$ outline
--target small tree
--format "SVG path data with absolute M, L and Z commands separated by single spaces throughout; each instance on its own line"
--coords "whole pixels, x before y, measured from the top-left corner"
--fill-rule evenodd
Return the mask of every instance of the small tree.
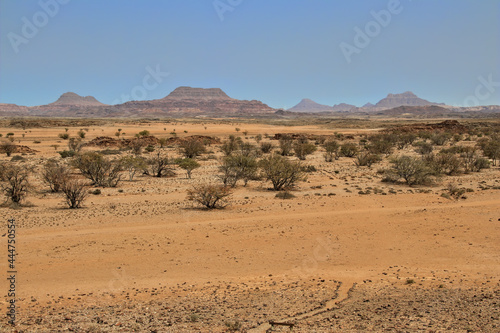
M 93 185 L 96 185 L 106 187 L 116 187 L 121 179 L 120 171 L 122 171 L 122 167 L 119 161 L 115 161 L 104 158 L 104 156 L 96 152 L 85 152 L 85 153 L 76 155 L 73 160 L 72 163 L 75 167 L 79 169 L 84 176 L 92 181 Z
M 273 154 L 268 157 L 262 159 L 259 163 L 259 165 L 264 176 L 268 180 L 272 182 L 274 190 L 278 191 L 292 188 L 299 181 L 305 180 L 304 174 L 301 166 L 299 162 L 293 162 L 284 157 L 277 154 Z
M 222 152 L 227 156 L 231 155 L 242 143 L 242 141 L 240 137 L 235 137 L 234 135 L 230 135 L 227 141 L 224 142 L 221 147 Z
M 129 181 L 132 181 L 136 173 L 146 168 L 146 164 L 145 159 L 139 156 L 128 155 L 121 158 L 120 163 L 122 166 L 124 170 L 128 171 L 129 175 Z
M 63 182 L 61 189 L 65 197 L 66 202 L 69 208 L 72 209 L 80 208 L 82 204 L 88 195 L 87 186 L 86 184 L 80 181 L 73 179 L 68 178 Z
M 196 203 L 200 204 L 208 209 L 223 208 L 227 206 L 228 202 L 228 197 L 232 194 L 229 188 L 222 185 L 205 184 L 203 185 L 195 186 L 187 191 L 188 195 L 187 199 Z
M 354 157 L 359 151 L 359 150 L 356 144 L 352 143 L 346 143 L 340 146 L 340 153 L 342 156 L 349 157 Z
M 466 173 L 473 171 L 475 162 L 478 157 L 477 155 L 477 151 L 475 147 L 462 147 L 460 156 Z
M 161 177 L 168 176 L 172 175 L 172 171 L 169 166 L 170 161 L 167 155 L 159 151 L 156 154 L 156 155 L 146 160 L 146 163 L 148 167 L 146 170 L 146 174 L 152 175 L 154 177 Z
M 433 175 L 433 172 L 422 159 L 414 157 L 408 156 L 401 156 L 391 160 L 392 165 L 392 169 L 388 171 L 390 178 L 394 180 L 398 180 L 399 178 L 403 178 L 408 185 L 416 185 L 425 184 L 430 182 L 430 176 Z
M 315 145 L 307 142 L 296 142 L 293 144 L 293 148 L 296 156 L 301 160 L 305 160 L 307 155 L 309 155 L 316 151 L 316 149 L 317 149 Z
M 181 154 L 182 154 L 187 158 L 191 159 L 196 157 L 200 155 L 206 151 L 205 146 L 202 141 L 195 139 L 197 138 L 191 138 L 184 140 L 179 144 Z
M 391 154 L 393 146 L 394 146 L 393 142 L 385 140 L 374 140 L 366 147 L 369 152 L 373 154 L 384 154 L 387 156 Z
M 48 184 L 52 192 L 59 192 L 64 182 L 69 178 L 70 172 L 69 168 L 65 165 L 60 163 L 54 159 L 49 159 L 43 166 L 41 173 L 42 178 L 45 183 Z
M 442 132 L 440 133 L 436 133 L 431 136 L 431 142 L 435 145 L 442 146 L 451 138 L 451 134 L 446 132 Z
M 283 156 L 288 156 L 292 155 L 292 150 L 293 142 L 291 138 L 287 137 L 284 137 L 279 140 L 280 154 Z
M 188 179 L 191 179 L 191 174 L 193 170 L 198 168 L 201 166 L 196 160 L 189 158 L 184 158 L 178 162 L 178 166 L 183 169 L 186 170 Z
M 221 178 L 224 184 L 233 187 L 235 187 L 237 183 L 240 179 L 244 181 L 244 186 L 246 186 L 249 180 L 257 178 L 258 164 L 256 158 L 251 154 L 247 154 L 239 153 L 224 157 L 221 166 L 219 169 L 223 174 Z
M 489 158 L 493 161 L 493 165 L 496 165 L 498 160 L 500 159 L 500 138 L 496 137 L 488 141 L 483 145 L 481 147 L 485 156 Z
M 417 135 L 413 133 L 404 133 L 397 136 L 397 146 L 399 150 L 404 149 L 407 145 L 411 145 L 417 139 Z
M 142 152 L 142 147 L 145 145 L 143 141 L 137 138 L 131 140 L 129 145 L 132 151 L 135 155 L 140 155 Z
M 433 145 L 424 141 L 420 141 L 413 144 L 416 148 L 416 152 L 421 155 L 426 155 L 430 154 L 433 150 Z
M 334 140 L 330 140 L 325 142 L 323 146 L 325 150 L 326 151 L 324 155 L 326 163 L 327 162 L 332 162 L 334 158 L 335 159 L 338 159 L 338 155 L 340 146 L 338 142 Z
M 82 139 L 80 138 L 70 138 L 68 141 L 68 148 L 70 151 L 79 152 L 82 148 L 83 144 L 82 143 Z M 86 132 L 81 132 L 84 133 Z
M 381 155 L 371 153 L 369 152 L 363 152 L 359 154 L 356 157 L 355 165 L 358 167 L 362 166 L 366 166 L 370 167 L 374 164 L 379 162 L 382 160 L 380 156 Z
M 443 173 L 447 175 L 452 175 L 460 173 L 462 164 L 459 158 L 455 154 L 448 152 L 443 152 L 443 151 L 436 154 L 428 154 L 423 157 L 428 166 L 433 169 L 436 174 L 440 174 Z
M 160 148 L 164 148 L 167 144 L 168 141 L 167 138 L 159 138 L 158 141 L 159 145 L 160 143 Z
M 260 144 L 260 148 L 261 152 L 265 154 L 270 153 L 273 148 L 274 147 L 272 143 L 268 142 L 263 142 Z
M 16 152 L 17 148 L 14 144 L 8 141 L 4 141 L 0 146 L 0 150 L 8 156 L 6 157 L 10 157 L 12 153 Z
M 29 172 L 32 170 L 23 166 L 12 164 L 6 164 L 0 166 L 0 175 L 3 182 L 1 188 L 4 193 L 13 203 L 18 204 L 22 201 L 27 194 L 29 186 Z

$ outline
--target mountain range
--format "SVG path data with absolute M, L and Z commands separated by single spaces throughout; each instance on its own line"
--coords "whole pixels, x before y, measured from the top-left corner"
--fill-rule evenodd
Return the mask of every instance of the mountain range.
M 500 106 L 481 106 L 464 108 L 448 106 L 441 103 L 434 103 L 421 98 L 409 91 L 399 94 L 389 94 L 375 104 L 367 103 L 361 107 L 349 104 L 342 103 L 331 106 L 317 103 L 309 99 L 303 99 L 296 105 L 286 111 L 272 108 L 258 100 L 240 100 L 232 98 L 219 88 L 195 88 L 183 86 L 177 88 L 164 98 L 154 100 L 132 101 L 114 105 L 105 105 L 90 95 L 84 97 L 72 92 L 63 93 L 55 102 L 45 105 L 29 107 L 12 104 L 0 103 L 0 116 L 6 117 L 27 116 L 68 117 L 92 117 L 96 118 L 105 117 L 170 117 L 193 116 L 284 116 L 306 114 L 326 115 L 339 113 L 384 115 L 391 116 L 407 115 L 426 116 L 443 116 L 455 112 L 473 112 L 500 113 Z
M 319 112 L 332 112 L 375 111 L 379 111 L 404 106 L 420 106 L 441 105 L 445 105 L 441 103 L 434 103 L 418 97 L 413 93 L 409 91 L 399 94 L 389 94 L 384 98 L 375 104 L 367 103 L 363 107 L 359 108 L 354 105 L 343 103 L 331 106 L 319 104 L 309 99 L 304 99 L 296 105 L 287 110 L 293 112 L 310 112 L 314 113 Z
M 212 88 L 206 89 L 202 88 L 178 87 L 167 96 L 161 99 L 138 101 L 131 101 L 115 105 L 105 105 L 91 96 L 83 97 L 71 92 L 65 93 L 55 102 L 45 105 L 30 107 L 21 110 L 27 111 L 22 115 L 61 117 L 157 117 L 187 115 L 242 115 L 265 114 L 273 114 L 276 110 L 257 100 L 248 101 L 231 98 L 219 88 Z M 10 105 L 7 109 L 13 112 L 17 107 Z M 0 116 L 2 113 L 2 105 L 0 105 Z

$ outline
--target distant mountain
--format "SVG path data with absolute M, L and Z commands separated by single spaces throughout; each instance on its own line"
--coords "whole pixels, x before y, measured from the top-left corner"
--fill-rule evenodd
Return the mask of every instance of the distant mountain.
M 333 111 L 337 112 L 350 111 L 356 109 L 356 106 L 354 105 L 344 103 L 340 103 L 333 106 Z
M 245 100 L 240 100 L 231 98 L 219 88 L 204 88 L 178 87 L 167 96 L 161 99 L 148 101 L 137 101 L 129 102 L 116 106 L 121 110 L 125 110 L 134 111 L 137 115 L 142 116 L 156 115 L 159 116 L 168 116 L 174 114 L 199 115 L 205 114 L 210 115 L 244 115 L 274 113 L 276 110 L 261 102 L 256 100 L 249 101 Z
M 66 117 L 163 117 L 177 115 L 246 115 L 266 113 L 273 114 L 276 110 L 259 101 L 254 100 L 250 101 L 239 100 L 231 98 L 219 88 L 211 88 L 207 89 L 201 88 L 179 87 L 162 99 L 139 101 L 132 101 L 116 105 L 104 105 L 91 96 L 83 97 L 73 93 L 65 93 L 54 103 L 30 108 L 31 115 Z
M 441 103 L 433 103 L 421 98 L 417 97 L 414 93 L 409 91 L 399 94 L 388 94 L 386 98 L 384 98 L 377 103 L 376 103 L 374 107 L 379 108 L 383 108 L 387 109 L 402 106 L 419 106 L 434 105 L 438 105 Z
M 223 91 L 219 88 L 195 88 L 184 86 L 182 86 L 177 88 L 162 100 L 196 100 L 200 101 L 205 100 L 231 100 L 231 98 Z
M 1 103 L 0 104 L 0 116 L 6 116 L 6 117 L 10 116 L 29 115 L 29 111 L 28 107 L 24 106 L 20 106 L 15 104 Z
M 404 105 L 406 106 L 401 106 L 376 112 L 377 115 L 394 116 L 413 116 L 428 117 L 445 116 L 451 112 L 448 108 L 441 107 L 436 105 L 414 106 L 410 106 Z
M 61 95 L 58 100 L 45 106 L 101 106 L 105 105 L 93 97 L 89 96 L 84 97 L 72 92 L 68 92 Z
M 310 99 L 302 99 L 298 104 L 291 108 L 286 111 L 297 112 L 312 112 L 310 113 L 319 112 L 330 112 L 334 111 L 334 108 L 330 106 L 317 103 Z
M 87 109 L 102 107 L 107 106 L 91 96 L 86 96 L 84 97 L 72 92 L 68 92 L 61 95 L 55 102 L 45 105 L 30 107 L 29 109 L 30 115 L 37 116 L 53 116 L 64 117 L 87 116 Z M 92 112 L 88 112 L 88 116 L 96 116 Z
M 240 100 L 229 97 L 225 92 L 218 88 L 195 88 L 183 86 L 177 88 L 165 97 L 157 100 L 133 101 L 115 105 L 105 105 L 91 96 L 84 97 L 72 92 L 64 93 L 55 102 L 45 105 L 29 107 L 14 104 L 0 103 L 0 116 L 7 117 L 37 116 L 58 117 L 159 117 L 204 116 L 220 117 L 227 116 L 293 116 L 299 116 L 309 117 L 308 113 L 315 113 L 319 116 L 330 116 L 330 114 L 347 112 L 358 115 L 375 115 L 430 117 L 455 115 L 469 117 L 496 115 L 500 113 L 500 105 L 465 107 L 456 107 L 430 102 L 420 98 L 411 92 L 407 92 L 400 94 L 390 94 L 375 105 L 368 103 L 361 107 L 343 103 L 332 106 L 319 104 L 309 99 L 303 99 L 300 103 L 286 111 L 278 111 L 257 100 Z
M 311 113 L 320 112 L 362 112 L 379 111 L 393 108 L 401 106 L 417 106 L 440 105 L 444 105 L 439 103 L 433 103 L 418 97 L 413 93 L 408 91 L 400 94 L 389 94 L 384 98 L 374 105 L 370 103 L 366 103 L 363 107 L 359 108 L 354 105 L 342 103 L 331 106 L 319 104 L 309 99 L 304 99 L 296 105 L 288 110 L 294 112 L 307 112 Z

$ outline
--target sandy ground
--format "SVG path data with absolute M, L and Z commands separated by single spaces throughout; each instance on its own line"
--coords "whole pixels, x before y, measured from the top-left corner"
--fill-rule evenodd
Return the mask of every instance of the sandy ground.
M 495 167 L 479 173 L 446 178 L 440 185 L 422 188 L 381 183 L 375 169 L 353 167 L 352 159 L 344 158 L 325 164 L 319 151 L 305 161 L 318 167 L 294 192 L 296 199 L 279 200 L 266 182 L 253 182 L 235 189 L 230 206 L 223 210 L 206 211 L 194 207 L 186 201 L 186 189 L 193 184 L 212 180 L 218 161 L 208 160 L 188 180 L 182 170 L 176 170 L 178 177 L 161 179 L 141 176 L 132 182 L 124 181 L 116 188 L 102 189 L 102 194 L 89 196 L 83 209 L 67 210 L 60 195 L 50 193 L 36 176 L 33 180 L 36 189 L 28 197 L 31 206 L 20 209 L 0 208 L 4 220 L 15 218 L 17 227 L 17 327 L 8 327 L 5 315 L 0 322 L 4 331 L 45 332 L 64 331 L 217 332 L 235 329 L 242 331 L 288 330 L 288 326 L 268 326 L 269 321 L 295 323 L 294 331 L 312 332 L 345 331 L 500 331 L 499 309 L 500 271 L 500 191 L 492 188 L 500 186 L 499 168 Z M 89 129 L 86 140 L 103 135 L 113 136 L 118 127 L 129 137 L 144 129 L 161 138 L 174 129 L 182 136 L 194 134 L 224 136 L 235 133 L 236 126 L 249 135 L 284 132 L 330 134 L 334 131 L 310 126 L 295 127 L 237 124 L 117 124 Z M 27 129 L 23 139 L 21 129 L 7 129 L 0 132 L 13 131 L 21 143 L 40 152 L 25 157 L 38 161 L 55 156 L 53 144 L 65 145 L 56 135 L 65 131 L 60 128 Z M 447 181 L 475 189 L 464 200 L 451 200 L 441 197 L 442 189 Z M 6 312 L 8 286 L 4 277 L 0 286 L 2 312 Z M 380 189 L 380 194 L 359 195 L 358 190 Z M 1 248 L 7 249 L 6 228 L 2 228 Z M 7 250 L 0 268 L 6 274 Z M 340 133 L 360 133 L 356 131 L 338 129 Z M 74 135 L 80 128 L 70 128 L 67 132 Z

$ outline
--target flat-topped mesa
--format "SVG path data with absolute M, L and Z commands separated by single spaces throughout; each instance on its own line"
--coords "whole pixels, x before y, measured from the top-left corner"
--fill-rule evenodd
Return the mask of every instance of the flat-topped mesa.
M 106 104 L 100 102 L 92 96 L 86 96 L 84 97 L 72 92 L 68 92 L 61 95 L 58 100 L 52 103 L 48 104 L 48 106 L 102 106 Z
M 433 103 L 426 100 L 420 98 L 413 93 L 409 91 L 399 94 L 388 94 L 387 97 L 379 101 L 375 106 L 376 107 L 391 108 L 405 105 L 410 106 L 418 106 L 435 105 L 440 103 Z
M 195 88 L 184 86 L 177 88 L 162 100 L 225 100 L 232 100 L 228 95 L 219 88 Z
M 157 116 L 178 114 L 195 115 L 232 115 L 236 114 L 240 115 L 261 114 L 271 114 L 277 111 L 262 102 L 255 100 L 250 101 L 231 98 L 219 88 L 195 88 L 182 86 L 177 88 L 164 98 L 156 100 L 127 102 L 116 107 L 122 110 L 127 110 L 135 114 L 143 116 Z

